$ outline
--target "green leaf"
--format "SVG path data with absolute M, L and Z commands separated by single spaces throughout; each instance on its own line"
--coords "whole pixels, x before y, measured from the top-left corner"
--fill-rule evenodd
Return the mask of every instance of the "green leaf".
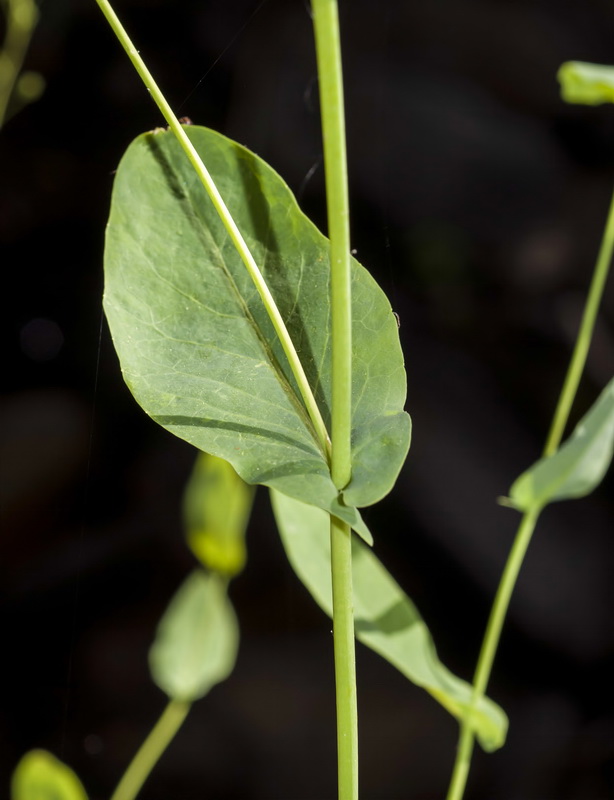
M 156 637 L 149 654 L 151 675 L 155 683 L 172 699 L 184 702 L 192 702 L 204 696 L 213 686 L 227 678 L 234 668 L 238 646 L 239 633 L 235 613 L 226 593 L 226 580 L 215 574 L 208 574 L 201 570 L 195 570 L 184 582 L 172 599 L 159 624 Z
M 370 536 L 356 508 L 379 501 L 392 487 L 409 448 L 410 420 L 404 409 L 406 380 L 396 321 L 386 297 L 364 268 L 352 261 L 353 321 L 353 477 L 340 503 L 329 469 L 268 316 L 246 270 L 188 160 L 170 131 L 144 134 L 131 144 L 120 163 L 115 180 L 105 251 L 105 309 L 126 382 L 146 412 L 167 429 L 201 449 L 228 460 L 246 482 L 265 484 L 341 517 L 368 540 Z M 238 144 L 210 130 L 193 126 L 185 129 L 204 160 L 260 268 L 287 325 L 326 424 L 330 423 L 331 387 L 328 241 L 303 214 L 283 180 L 262 160 Z
M 561 85 L 561 93 L 564 100 L 569 103 L 578 104 L 595 105 L 614 102 L 614 67 L 577 61 L 570 61 L 562 64 L 558 72 L 557 77 Z
M 552 456 L 539 460 L 515 481 L 510 491 L 510 499 L 513 506 L 522 511 L 542 508 L 550 502 L 586 496 L 596 488 L 606 474 L 612 459 L 614 447 L 614 379 L 612 379 L 563 445 Z
M 43 750 L 33 750 L 24 755 L 15 769 L 11 781 L 11 800 L 87 800 L 87 795 L 79 779 L 71 769 L 48 752 Z
M 461 722 L 470 706 L 472 687 L 451 673 L 438 659 L 431 634 L 415 606 L 372 552 L 358 540 L 353 539 L 353 577 L 356 638 L 387 660 L 411 681 L 427 690 L 439 703 Z M 293 569 L 319 605 L 328 615 L 332 617 L 332 591 L 331 586 L 329 524 L 327 516 L 319 509 L 301 503 L 272 490 L 272 502 L 283 544 Z M 476 735 L 485 750 L 491 751 L 503 746 L 507 729 L 507 719 L 503 709 L 485 697 L 473 714 L 473 724 Z
M 245 533 L 253 502 L 254 489 L 243 481 L 227 461 L 202 452 L 197 457 L 193 470 L 184 493 L 183 512 L 187 543 L 195 555 L 205 567 L 230 577 L 237 575 L 244 567 L 246 560 Z

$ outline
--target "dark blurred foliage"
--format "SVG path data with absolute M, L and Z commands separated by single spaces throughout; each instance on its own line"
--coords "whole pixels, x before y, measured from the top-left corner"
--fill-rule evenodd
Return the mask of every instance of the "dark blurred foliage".
M 388 293 L 401 322 L 415 432 L 410 457 L 392 496 L 367 513 L 377 552 L 421 608 L 448 666 L 470 679 L 489 606 L 519 517 L 495 502 L 540 452 L 569 357 L 614 180 L 614 109 L 569 107 L 560 102 L 554 74 L 564 59 L 614 62 L 614 6 L 610 0 L 342 0 L 354 247 Z M 101 309 L 103 237 L 114 169 L 131 138 L 162 121 L 92 0 L 45 0 L 26 66 L 46 76 L 44 98 L 16 115 L 0 133 L 0 226 L 3 352 L 0 575 L 1 611 L 0 794 L 7 796 L 9 772 L 25 749 L 45 746 L 78 770 L 93 800 L 107 797 L 165 703 L 148 679 L 146 655 L 159 615 L 193 561 L 182 540 L 179 500 L 195 454 L 146 418 L 124 387 Z M 511 715 L 509 744 L 495 756 L 476 753 L 468 797 L 474 800 L 599 800 L 614 797 L 612 475 L 592 497 L 545 511 L 518 586 L 489 691 Z M 241 652 L 235 675 L 198 704 L 143 791 L 143 799 L 326 800 L 335 796 L 334 701 L 330 625 L 292 574 L 279 545 L 265 492 L 260 492 L 249 536 L 249 565 L 232 589 L 242 628 Z M 320 227 L 325 220 L 314 56 L 307 0 L 118 0 L 116 7 L 175 109 L 248 145 L 280 171 Z M 436 703 L 372 654 L 358 647 L 362 800 L 425 800 L 445 795 L 458 727 Z M 574 414 L 582 414 L 614 371 L 614 287 L 610 285 Z

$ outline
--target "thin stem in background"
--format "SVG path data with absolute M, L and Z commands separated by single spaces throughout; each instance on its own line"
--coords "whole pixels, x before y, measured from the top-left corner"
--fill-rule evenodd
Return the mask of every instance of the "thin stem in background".
M 134 800 L 153 769 L 183 723 L 191 707 L 190 703 L 171 699 L 158 721 L 147 737 L 131 762 L 112 796 L 110 800 Z
M 474 743 L 474 735 L 471 723 L 471 712 L 485 695 L 511 596 L 541 509 L 528 510 L 523 515 L 494 600 L 476 668 L 471 705 L 462 724 L 457 754 L 447 800 L 462 800 L 467 780 Z M 544 458 L 553 455 L 560 445 L 586 361 L 601 300 L 611 265 L 614 248 L 614 195 L 611 202 L 601 243 L 575 345 L 544 450 Z
M 198 175 L 221 220 L 244 264 L 260 296 L 277 334 L 299 389 L 315 431 L 316 437 L 327 459 L 330 459 L 330 442 L 327 430 L 300 360 L 282 317 L 258 266 L 206 167 L 139 54 L 112 8 L 108 0 L 96 0 L 99 6 L 172 131 L 175 135 Z
M 512 593 L 539 515 L 539 510 L 524 513 L 519 527 L 496 594 L 481 649 L 475 674 L 471 705 L 461 725 L 457 755 L 446 800 L 461 800 L 466 786 L 475 739 L 471 719 L 471 712 L 479 703 L 485 694 Z
M 605 228 L 581 322 L 573 353 L 544 450 L 543 455 L 550 456 L 557 450 L 562 438 L 585 365 L 601 300 L 608 275 L 614 250 L 614 194 L 611 201 Z
M 317 59 L 324 153 L 331 273 L 332 394 L 331 431 L 331 474 L 336 487 L 341 491 L 349 482 L 351 477 L 352 361 L 351 327 L 352 323 L 348 186 L 341 54 L 337 0 L 312 0 L 312 7 Z M 358 725 L 353 607 L 351 531 L 348 525 L 331 516 L 330 520 L 332 585 L 333 589 L 333 624 L 336 690 L 338 762 L 338 791 L 340 800 L 358 800 Z

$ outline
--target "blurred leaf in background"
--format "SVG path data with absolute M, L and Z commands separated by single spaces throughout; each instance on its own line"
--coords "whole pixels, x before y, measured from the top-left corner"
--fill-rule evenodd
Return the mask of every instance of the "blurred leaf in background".
M 245 567 L 246 557 L 245 533 L 252 507 L 255 489 L 241 480 L 231 465 L 223 459 L 204 453 L 199 453 L 184 493 L 183 514 L 187 543 L 194 554 L 204 566 L 212 571 L 231 577 L 236 576 Z
M 574 104 L 596 105 L 614 102 L 614 67 L 610 66 L 577 61 L 569 61 L 562 64 L 557 75 L 561 88 L 562 97 L 566 102 Z
M 188 576 L 171 601 L 159 624 L 155 641 L 150 651 L 150 667 L 153 680 L 171 699 L 187 702 L 192 702 L 202 697 L 216 684 L 228 677 L 234 667 L 238 648 L 239 632 L 235 612 L 226 594 L 227 582 L 222 576 L 206 573 L 199 569 Z
M 71 769 L 48 752 L 43 750 L 33 750 L 22 757 L 13 774 L 11 785 L 11 800 L 87 800 L 87 795 L 79 779 Z
M 4 14 L 5 36 L 0 48 L 0 129 L 6 120 L 24 106 L 38 99 L 45 89 L 45 81 L 40 73 L 30 70 L 21 72 L 24 59 L 39 16 L 38 8 L 33 0 L 0 0 L 0 7 Z

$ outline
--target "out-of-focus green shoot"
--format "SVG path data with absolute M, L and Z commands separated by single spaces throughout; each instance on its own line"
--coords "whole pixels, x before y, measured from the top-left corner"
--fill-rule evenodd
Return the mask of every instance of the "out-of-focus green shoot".
M 203 566 L 212 571 L 231 578 L 238 574 L 244 567 L 246 560 L 245 533 L 251 510 L 255 489 L 240 479 L 231 465 L 223 459 L 200 452 L 185 490 L 183 510 L 187 544 Z
M 0 0 L 0 6 L 5 18 L 5 35 L 0 50 L 0 129 L 6 121 L 24 106 L 38 99 L 44 91 L 46 81 L 39 72 L 21 70 L 39 15 L 38 9 L 34 0 Z
M 184 492 L 183 513 L 186 541 L 205 569 L 197 568 L 185 580 L 173 597 L 159 623 L 155 639 L 149 654 L 149 663 L 152 680 L 167 694 L 169 701 L 163 713 L 135 756 L 113 794 L 111 800 L 134 800 L 156 764 L 182 725 L 194 701 L 203 697 L 217 684 L 226 679 L 234 669 L 239 643 L 239 629 L 234 609 L 227 593 L 229 580 L 241 571 L 246 562 L 245 534 L 252 506 L 254 490 L 242 481 L 231 466 L 221 459 L 200 452 Z
M 557 76 L 561 86 L 561 94 L 564 101 L 573 104 L 597 105 L 614 101 L 614 66 L 595 64 L 577 61 L 569 61 L 562 64 L 558 71 Z
M 87 795 L 77 775 L 66 765 L 60 761 L 47 751 L 38 749 L 31 751 L 24 755 L 13 772 L 11 783 L 11 800 L 87 800 Z

